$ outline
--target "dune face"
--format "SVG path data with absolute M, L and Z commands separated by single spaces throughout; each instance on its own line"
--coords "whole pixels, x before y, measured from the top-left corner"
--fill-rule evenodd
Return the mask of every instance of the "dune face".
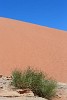
M 48 28 L 37 25 L 32 24 L 23 22 L 10 19 L 4 18 L 0 18 L 0 74 L 7 75 L 8 75 L 16 68 L 20 68 L 22 70 L 26 68 L 24 67 L 31 66 L 37 69 L 41 70 L 45 72 L 56 79 L 57 80 L 63 82 L 67 82 L 67 32 L 62 31 Z

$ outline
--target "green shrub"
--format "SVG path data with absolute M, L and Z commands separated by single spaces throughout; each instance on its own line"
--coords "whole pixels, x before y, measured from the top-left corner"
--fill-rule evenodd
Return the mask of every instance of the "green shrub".
M 21 71 L 16 70 L 12 72 L 12 83 L 15 87 L 20 88 L 21 88 L 21 83 L 22 85 L 21 80 L 22 75 Z
M 56 81 L 52 80 L 53 79 L 48 79 L 42 72 L 36 71 L 30 68 L 27 69 L 27 70 L 22 73 L 20 71 L 16 71 L 16 69 L 12 74 L 12 80 L 13 84 L 15 87 L 24 89 L 28 88 L 32 90 L 34 94 L 40 96 L 40 97 L 44 97 L 49 99 L 55 95 L 56 89 L 57 84 Z

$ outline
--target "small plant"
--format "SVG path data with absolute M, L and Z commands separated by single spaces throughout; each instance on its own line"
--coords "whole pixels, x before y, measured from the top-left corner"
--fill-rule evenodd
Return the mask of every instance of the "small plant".
M 56 92 L 56 88 L 57 84 L 56 81 L 52 80 L 53 79 L 48 79 L 42 72 L 36 71 L 30 68 L 28 68 L 28 69 L 23 72 L 23 73 L 19 71 L 17 71 L 15 70 L 12 74 L 12 81 L 14 86 L 18 88 L 27 89 L 28 88 L 33 91 L 34 94 L 40 96 L 40 97 L 44 97 L 48 99 L 50 99 L 54 96 Z
M 21 71 L 16 70 L 12 72 L 12 83 L 15 87 L 20 88 L 21 88 L 21 83 L 22 85 L 21 80 L 22 75 Z

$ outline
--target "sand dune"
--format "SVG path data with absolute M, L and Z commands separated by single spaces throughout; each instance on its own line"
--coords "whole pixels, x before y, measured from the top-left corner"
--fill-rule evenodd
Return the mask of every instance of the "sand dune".
M 51 76 L 58 80 L 59 81 L 63 82 L 67 82 L 67 32 L 62 31 L 45 27 L 33 24 L 23 22 L 15 20 L 4 18 L 0 18 L 0 74 L 2 74 L 7 75 L 11 73 L 11 71 L 15 69 L 15 68 L 19 68 L 23 70 L 24 69 L 28 66 L 31 66 L 35 68 L 43 71 L 47 73 Z

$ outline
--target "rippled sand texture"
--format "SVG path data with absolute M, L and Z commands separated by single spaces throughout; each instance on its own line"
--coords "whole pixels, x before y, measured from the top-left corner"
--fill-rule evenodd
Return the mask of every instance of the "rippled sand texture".
M 0 74 L 7 75 L 9 75 L 13 69 L 14 70 L 16 68 L 21 68 L 22 70 L 26 68 L 27 66 L 31 66 L 35 68 L 43 71 L 47 73 L 51 76 L 58 80 L 59 81 L 63 82 L 67 82 L 67 32 L 62 31 L 45 27 L 33 24 L 23 22 L 10 19 L 4 18 L 0 18 Z

